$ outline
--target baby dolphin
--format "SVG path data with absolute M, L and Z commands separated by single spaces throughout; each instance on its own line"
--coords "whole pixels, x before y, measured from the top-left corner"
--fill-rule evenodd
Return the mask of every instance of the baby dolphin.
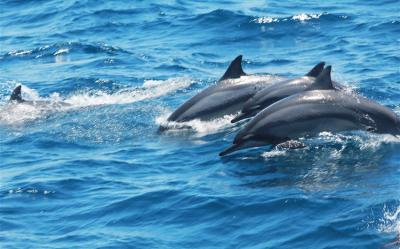
M 62 106 L 69 106 L 71 105 L 65 102 L 57 102 L 38 100 L 40 101 L 30 101 L 22 99 L 21 89 L 21 85 L 18 85 L 13 91 L 11 95 L 9 100 L 11 103 L 26 104 L 34 106 L 53 106 L 57 107 Z
M 325 62 L 321 62 L 315 66 L 309 73 L 302 77 L 288 80 L 282 82 L 278 82 L 272 85 L 265 88 L 258 92 L 251 98 L 245 103 L 239 115 L 230 121 L 234 123 L 244 119 L 249 118 L 254 116 L 262 110 L 272 104 L 282 99 L 287 97 L 304 91 L 317 90 L 329 89 L 330 85 L 325 83 L 321 78 L 323 78 L 325 74 L 331 71 L 331 65 L 324 69 L 324 73 L 320 73 L 323 69 Z
M 237 113 L 242 109 L 244 103 L 257 92 L 267 86 L 279 81 L 283 81 L 284 79 L 280 77 L 268 75 L 247 75 L 242 68 L 242 55 L 240 55 L 233 60 L 223 76 L 216 84 L 205 89 L 187 101 L 169 116 L 168 121 L 183 122 L 189 121 L 194 119 L 209 120 L 221 117 L 225 115 Z
M 390 109 L 366 98 L 335 90 L 314 90 L 296 94 L 281 100 L 271 105 L 255 116 L 234 138 L 233 145 L 219 154 L 220 156 L 224 156 L 238 150 L 246 148 L 263 146 L 269 144 L 275 145 L 284 143 L 289 147 L 297 143 L 291 141 L 302 137 L 313 136 L 325 131 L 330 132 L 336 132 L 362 130 L 376 133 L 387 134 L 400 135 L 400 118 Z M 325 79 L 330 81 L 330 75 L 327 75 Z M 333 89 L 332 83 L 330 88 Z

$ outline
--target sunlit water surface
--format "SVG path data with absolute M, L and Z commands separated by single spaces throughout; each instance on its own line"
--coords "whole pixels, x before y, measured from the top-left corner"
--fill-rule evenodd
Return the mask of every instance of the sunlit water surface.
M 165 124 L 169 114 L 186 100 L 221 77 L 230 61 L 239 54 L 244 54 L 244 70 L 249 73 L 267 73 L 288 77 L 301 76 L 322 59 L 333 66 L 333 77 L 353 91 L 375 100 L 400 113 L 400 4 L 396 1 L 245 1 L 163 1 L 159 4 L 148 1 L 21 1 L 5 0 L 0 3 L 0 138 L 0 248 L 375 248 L 381 248 L 392 242 L 400 231 L 400 139 L 389 135 L 374 135 L 362 133 L 338 134 L 323 133 L 307 142 L 307 148 L 292 151 L 267 147 L 245 151 L 223 158 L 217 154 L 229 144 L 241 125 L 231 125 L 229 116 L 208 122 L 192 121 L 185 125 L 173 124 L 170 131 L 160 134 L 157 127 Z M 11 90 L 21 83 L 24 99 L 68 102 L 69 106 L 45 106 L 11 105 L 7 103 Z

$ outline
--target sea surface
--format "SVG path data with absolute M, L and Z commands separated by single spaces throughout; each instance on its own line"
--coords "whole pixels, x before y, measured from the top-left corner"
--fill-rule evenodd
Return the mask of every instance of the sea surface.
M 244 70 L 251 74 L 270 74 L 288 77 L 302 76 L 321 60 L 333 66 L 333 78 L 355 92 L 388 106 L 400 115 L 400 4 L 398 0 L 290 1 L 223 1 L 168 0 L 164 1 L 2 0 L 0 4 L 0 248 L 313 248 L 397 248 L 391 244 L 400 232 L 400 139 L 389 135 L 375 135 L 359 132 L 344 134 L 323 133 L 308 141 L 305 149 L 289 150 L 266 147 L 244 151 L 220 159 L 218 153 L 229 145 L 241 125 L 230 125 L 230 116 L 207 122 L 189 121 L 190 129 L 173 129 L 159 134 L 158 128 L 179 105 L 206 87 L 214 84 L 223 74 L 231 60 L 241 53 L 244 57 Z M 69 107 L 10 105 L 8 100 L 13 88 L 21 84 L 24 99 L 68 102 Z

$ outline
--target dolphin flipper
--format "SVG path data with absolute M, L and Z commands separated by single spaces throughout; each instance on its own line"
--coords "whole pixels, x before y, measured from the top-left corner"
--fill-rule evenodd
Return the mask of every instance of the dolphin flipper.
M 230 79 L 240 78 L 242 76 L 246 75 L 242 68 L 242 55 L 239 55 L 233 60 L 224 74 L 219 81 Z
M 22 99 L 21 92 L 21 85 L 20 85 L 16 87 L 13 91 L 10 98 L 10 101 L 15 101 L 19 103 L 25 101 Z
M 312 68 L 306 75 L 307 76 L 314 77 L 318 77 L 323 70 L 324 68 L 325 62 L 321 62 L 319 63 Z

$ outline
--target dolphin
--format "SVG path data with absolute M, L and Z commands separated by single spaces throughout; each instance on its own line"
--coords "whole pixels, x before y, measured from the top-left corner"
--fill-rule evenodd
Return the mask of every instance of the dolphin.
M 304 91 L 317 90 L 329 89 L 330 85 L 323 81 L 324 74 L 331 72 L 331 66 L 329 66 L 322 71 L 325 64 L 324 62 L 321 62 L 315 66 L 309 73 L 302 77 L 288 80 L 282 82 L 278 82 L 263 89 L 258 92 L 245 103 L 239 115 L 230 121 L 234 123 L 244 119 L 252 117 L 262 110 L 275 102 L 287 97 Z M 339 85 L 336 82 L 335 85 Z
M 308 91 L 296 94 L 281 100 L 269 106 L 255 116 L 234 138 L 233 145 L 220 153 L 219 156 L 224 156 L 238 150 L 246 148 L 263 146 L 268 144 L 277 145 L 281 144 L 285 147 L 292 147 L 294 148 L 302 146 L 296 144 L 295 140 L 302 137 L 313 136 L 325 131 L 330 132 L 338 132 L 360 130 L 383 134 L 400 135 L 400 118 L 390 109 L 364 97 L 336 90 L 332 84 L 330 90 L 316 90 Z M 326 80 L 330 81 L 330 75 L 326 75 Z
M 242 108 L 244 103 L 255 94 L 259 91 L 272 84 L 286 80 L 285 78 L 269 75 L 249 75 L 244 72 L 242 68 L 242 55 L 240 55 L 234 59 L 222 77 L 216 84 L 205 89 L 193 97 L 183 104 L 168 117 L 167 121 L 184 122 L 196 119 L 205 120 L 211 120 L 226 115 L 238 113 Z M 318 68 L 310 71 L 313 75 L 318 75 L 322 69 Z
M 13 91 L 10 97 L 9 102 L 14 103 L 21 104 L 25 104 L 35 106 L 52 106 L 57 107 L 66 106 L 70 106 L 70 104 L 69 103 L 58 101 L 60 102 L 46 101 L 42 100 L 36 101 L 25 100 L 22 98 L 21 89 L 21 85 L 18 85 Z

